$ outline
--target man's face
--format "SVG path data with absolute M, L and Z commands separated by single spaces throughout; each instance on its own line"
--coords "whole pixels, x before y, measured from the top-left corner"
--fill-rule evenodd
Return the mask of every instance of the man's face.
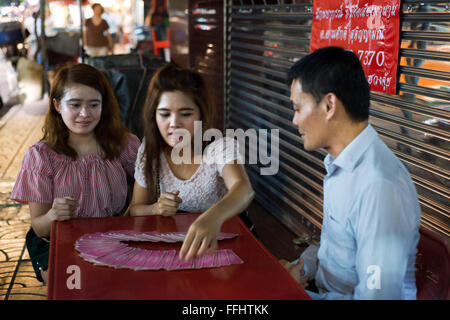
M 319 103 L 317 103 L 311 94 L 303 92 L 300 81 L 294 80 L 291 86 L 291 93 L 290 100 L 293 102 L 294 116 L 292 121 L 295 126 L 297 126 L 304 143 L 304 149 L 310 151 L 318 149 L 322 147 L 326 147 L 326 139 L 327 135 L 326 122 L 326 105 L 323 100 Z

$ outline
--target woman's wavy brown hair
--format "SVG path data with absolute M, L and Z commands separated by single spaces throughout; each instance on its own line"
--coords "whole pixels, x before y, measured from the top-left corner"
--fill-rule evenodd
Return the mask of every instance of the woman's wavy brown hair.
M 68 64 L 57 71 L 51 86 L 49 98 L 49 111 L 47 112 L 43 129 L 44 135 L 42 139 L 46 144 L 57 153 L 67 155 L 74 160 L 78 157 L 76 151 L 68 145 L 69 130 L 63 121 L 61 116 L 54 107 L 53 98 L 59 103 L 64 95 L 67 88 L 76 83 L 88 86 L 100 92 L 102 99 L 102 111 L 100 120 L 94 131 L 97 140 L 105 154 L 105 159 L 113 159 L 118 158 L 121 152 L 126 146 L 129 131 L 121 122 L 119 105 L 112 89 L 106 77 L 98 69 L 86 64 Z
M 170 63 L 159 68 L 155 73 L 150 82 L 145 103 L 142 114 L 145 143 L 145 152 L 142 156 L 146 158 L 144 169 L 147 185 L 152 203 L 157 201 L 157 191 L 156 186 L 158 182 L 156 178 L 156 173 L 159 172 L 160 164 L 160 155 L 166 145 L 167 146 L 160 133 L 156 121 L 156 111 L 160 101 L 161 95 L 166 92 L 180 91 L 190 97 L 199 108 L 201 113 L 202 127 L 203 132 L 213 127 L 215 115 L 215 107 L 211 98 L 211 95 L 204 79 L 201 75 L 191 70 L 178 67 L 174 63 Z M 203 144 L 203 148 L 207 145 Z

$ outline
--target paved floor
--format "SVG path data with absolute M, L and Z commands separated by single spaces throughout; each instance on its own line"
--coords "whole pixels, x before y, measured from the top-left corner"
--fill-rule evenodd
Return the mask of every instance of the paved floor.
M 10 194 L 24 155 L 28 147 L 40 139 L 42 134 L 41 130 L 47 106 L 47 99 L 25 105 L 16 105 L 9 109 L 0 119 L 0 296 L 0 300 L 46 299 L 47 288 L 37 281 L 25 246 L 25 236 L 30 226 L 30 220 L 28 206 L 23 206 L 10 200 Z

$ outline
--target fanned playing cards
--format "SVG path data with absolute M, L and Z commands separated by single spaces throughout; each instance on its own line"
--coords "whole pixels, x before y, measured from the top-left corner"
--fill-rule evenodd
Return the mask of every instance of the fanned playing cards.
M 83 235 L 77 240 L 75 246 L 76 250 L 80 252 L 80 256 L 87 261 L 95 264 L 117 268 L 126 268 L 136 270 L 160 270 L 158 269 L 170 270 L 211 268 L 243 263 L 242 259 L 229 249 L 216 250 L 213 254 L 206 253 L 199 257 L 196 257 L 188 261 L 180 260 L 178 251 L 174 250 L 153 250 L 131 247 L 123 241 L 162 242 L 172 243 L 185 241 L 186 232 L 172 232 L 168 233 L 150 232 L 138 232 L 130 230 L 121 230 L 119 231 L 113 231 Z M 238 234 L 226 233 L 219 233 L 218 240 L 232 239 Z

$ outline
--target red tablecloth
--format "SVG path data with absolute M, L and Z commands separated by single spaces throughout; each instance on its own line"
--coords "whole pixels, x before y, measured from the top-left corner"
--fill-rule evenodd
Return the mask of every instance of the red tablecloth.
M 152 216 L 138 217 L 89 218 L 52 223 L 49 266 L 48 299 L 108 299 L 207 300 L 246 300 L 311 299 L 304 290 L 291 277 L 275 258 L 251 233 L 237 216 L 225 222 L 221 231 L 240 234 L 236 238 L 219 241 L 219 249 L 232 249 L 244 262 L 243 264 L 212 268 L 169 271 L 163 270 L 144 270 L 116 269 L 104 266 L 96 266 L 80 257 L 74 246 L 77 239 L 84 234 L 114 230 L 134 230 L 140 232 L 154 231 L 161 232 L 185 232 L 199 214 L 178 214 L 173 217 Z M 147 243 L 137 246 L 155 250 L 180 250 L 182 242 L 177 243 Z M 67 283 L 73 272 L 69 266 L 79 266 L 80 289 L 75 288 L 69 289 Z

